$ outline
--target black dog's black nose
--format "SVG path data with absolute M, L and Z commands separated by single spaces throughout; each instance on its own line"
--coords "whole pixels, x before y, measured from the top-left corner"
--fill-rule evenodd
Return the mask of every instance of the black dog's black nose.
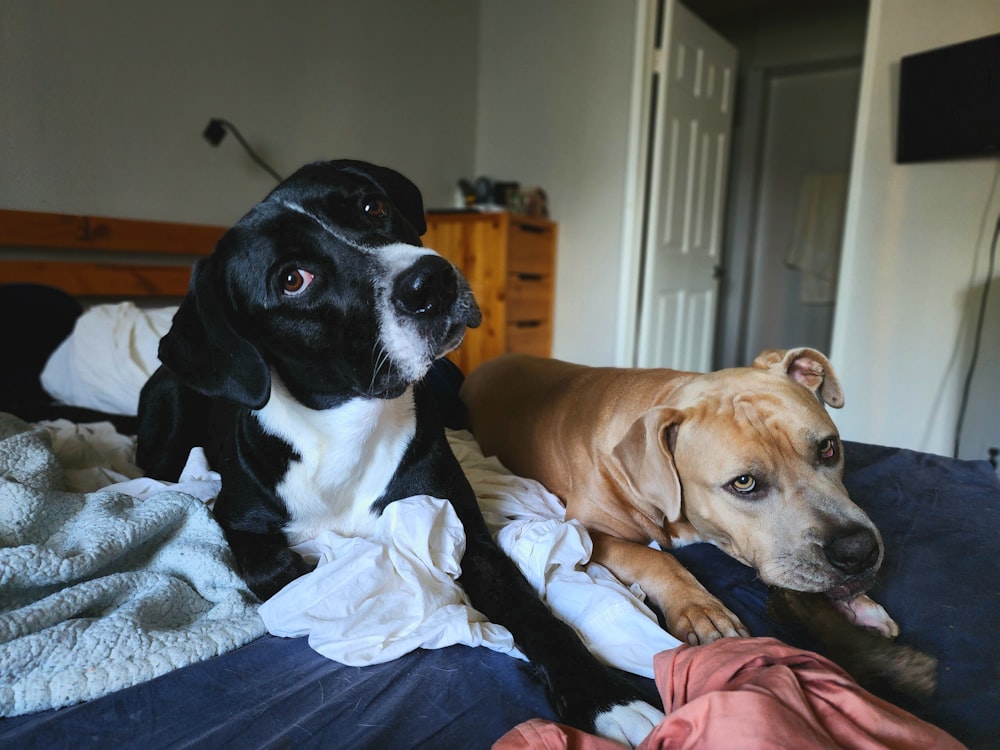
M 447 311 L 456 302 L 458 291 L 457 276 L 453 266 L 447 261 L 438 255 L 424 255 L 396 279 L 393 291 L 393 303 L 404 312 L 411 315 L 431 315 Z
M 877 537 L 871 530 L 859 527 L 833 539 L 824 546 L 824 554 L 832 565 L 846 574 L 853 575 L 864 573 L 872 569 L 878 562 L 880 554 L 880 547 Z

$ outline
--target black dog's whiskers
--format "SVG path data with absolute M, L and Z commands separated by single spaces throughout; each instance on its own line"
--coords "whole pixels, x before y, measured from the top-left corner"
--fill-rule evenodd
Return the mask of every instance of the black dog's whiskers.
M 390 370 L 392 366 L 389 353 L 380 341 L 376 341 L 373 347 L 373 358 L 374 362 L 371 379 L 369 387 L 369 391 L 374 390 L 375 382 L 383 366 L 389 363 Z

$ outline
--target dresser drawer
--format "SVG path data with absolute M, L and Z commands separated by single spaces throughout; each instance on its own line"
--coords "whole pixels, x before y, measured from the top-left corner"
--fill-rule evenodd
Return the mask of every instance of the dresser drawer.
M 552 274 L 555 262 L 555 243 L 556 225 L 551 222 L 515 218 L 511 220 L 508 232 L 508 246 L 507 269 L 510 273 Z
M 437 251 L 460 269 L 468 281 L 483 315 L 482 325 L 468 331 L 461 346 L 447 356 L 467 374 L 482 363 L 505 352 L 522 352 L 551 357 L 556 254 L 558 225 L 550 220 L 501 212 L 435 212 L 428 215 L 424 245 Z
M 508 323 L 506 333 L 506 351 L 528 354 L 544 357 L 551 356 L 552 329 L 551 321 L 545 320 L 541 321 L 525 321 Z
M 553 286 L 551 277 L 538 274 L 520 273 L 513 273 L 508 275 L 506 308 L 508 322 L 549 320 L 552 314 Z

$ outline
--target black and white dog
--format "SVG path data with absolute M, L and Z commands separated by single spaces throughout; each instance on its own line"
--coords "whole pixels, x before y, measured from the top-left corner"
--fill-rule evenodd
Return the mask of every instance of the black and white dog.
M 419 244 L 425 227 L 422 200 L 417 187 L 395 171 L 361 162 L 346 160 L 308 164 L 274 190 L 224 235 L 211 255 L 196 264 L 188 292 L 158 350 L 162 365 L 145 386 L 140 399 L 138 461 L 150 476 L 176 479 L 192 446 L 201 445 L 224 481 L 214 509 L 246 582 L 264 600 L 309 568 L 289 547 L 328 528 L 346 535 L 364 535 L 389 502 L 422 493 L 450 500 L 468 535 L 460 582 L 476 609 L 508 628 L 541 677 L 563 722 L 635 745 L 662 716 L 632 686 L 597 662 L 571 629 L 554 617 L 490 537 L 472 490 L 448 445 L 433 395 L 422 381 L 433 361 L 461 343 L 466 328 L 480 324 L 480 313 L 465 279 L 447 260 Z

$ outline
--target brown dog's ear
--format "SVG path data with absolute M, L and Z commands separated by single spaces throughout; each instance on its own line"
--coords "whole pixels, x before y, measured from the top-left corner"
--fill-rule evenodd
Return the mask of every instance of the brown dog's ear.
M 677 429 L 683 414 L 675 409 L 667 407 L 656 407 L 646 412 L 636 420 L 613 450 L 607 467 L 614 477 L 618 486 L 632 496 L 627 499 L 649 515 L 661 514 L 669 521 L 674 522 L 681 516 L 682 493 L 680 480 L 674 464 L 672 452 Z
M 195 264 L 188 293 L 174 317 L 170 329 L 160 342 L 158 351 L 159 359 L 181 384 L 198 393 L 256 409 L 264 407 L 270 395 L 270 371 L 255 347 L 230 325 L 220 295 L 225 294 L 214 274 L 216 254 Z
M 754 361 L 753 366 L 757 368 L 779 372 L 788 376 L 817 395 L 820 401 L 834 408 L 841 408 L 844 404 L 843 391 L 831 364 L 825 355 L 814 349 L 801 347 L 788 350 L 771 349 L 761 352 Z

